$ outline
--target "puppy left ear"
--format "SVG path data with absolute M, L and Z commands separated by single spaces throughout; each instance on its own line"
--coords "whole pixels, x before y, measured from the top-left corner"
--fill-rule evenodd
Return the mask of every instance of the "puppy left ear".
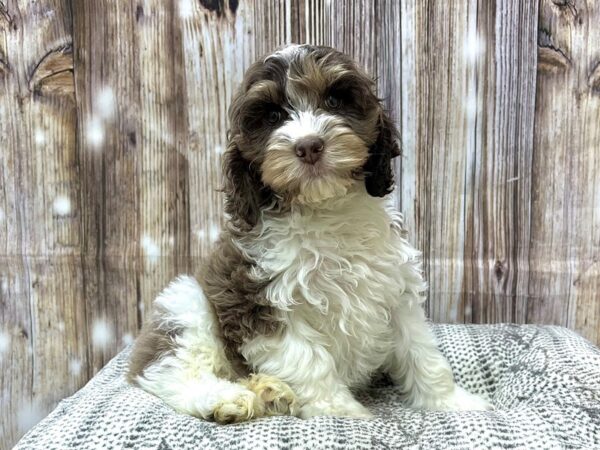
M 390 193 L 392 189 L 394 181 L 392 165 L 391 160 L 401 154 L 399 143 L 399 134 L 395 126 L 389 117 L 382 111 L 380 115 L 378 124 L 379 132 L 376 142 L 369 148 L 369 157 L 364 166 L 365 182 L 367 191 L 371 196 L 382 197 Z

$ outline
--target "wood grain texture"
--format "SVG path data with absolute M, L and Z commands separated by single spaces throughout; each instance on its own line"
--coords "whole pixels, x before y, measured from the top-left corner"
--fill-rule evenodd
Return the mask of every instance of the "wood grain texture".
M 575 329 L 594 342 L 600 342 L 600 90 L 595 82 L 600 60 L 600 5 L 597 1 L 559 2 L 549 0 L 540 2 L 540 23 L 537 43 L 542 64 L 537 77 L 537 96 L 535 116 L 531 203 L 530 278 L 528 320 L 538 322 L 566 325 Z
M 73 370 L 72 361 L 84 361 L 88 342 L 79 329 L 85 322 L 79 247 L 81 241 L 79 196 L 80 184 L 75 135 L 77 117 L 74 100 L 73 63 L 70 31 L 72 18 L 67 1 L 49 0 L 36 2 L 16 1 L 0 4 L 0 127 L 0 338 L 0 409 L 2 413 L 0 424 L 0 447 L 7 448 L 22 434 L 52 409 L 60 399 L 82 386 L 89 376 L 86 370 Z
M 511 0 L 450 2 L 381 0 L 177 1 L 0 0 L 0 372 L 0 448 L 10 447 L 32 422 L 81 386 L 136 335 L 157 292 L 177 273 L 195 273 L 223 227 L 221 156 L 226 146 L 227 108 L 245 69 L 257 58 L 288 42 L 331 45 L 350 54 L 377 79 L 379 94 L 401 130 L 404 155 L 395 161 L 398 190 L 392 195 L 404 214 L 410 240 L 424 252 L 424 269 L 431 288 L 427 306 L 433 320 L 444 322 L 533 322 L 566 325 L 600 344 L 600 49 L 600 5 L 594 1 Z
M 132 142 L 132 133 L 139 133 L 140 78 L 134 31 L 135 16 L 133 6 L 128 2 L 97 1 L 93 2 L 78 1 L 73 3 L 73 31 L 77 116 L 77 149 L 80 163 L 82 219 L 81 226 L 83 237 L 81 246 L 84 296 L 86 308 L 86 330 L 89 340 L 86 368 L 91 377 L 122 347 L 122 337 L 138 328 L 137 299 L 137 275 L 141 262 L 139 257 L 140 169 L 143 155 L 137 155 Z M 126 33 L 127 39 L 121 38 L 120 33 Z

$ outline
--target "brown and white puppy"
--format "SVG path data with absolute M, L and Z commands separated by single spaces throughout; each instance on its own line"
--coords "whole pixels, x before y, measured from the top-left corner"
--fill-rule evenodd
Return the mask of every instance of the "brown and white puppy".
M 393 185 L 391 159 L 399 155 L 397 132 L 376 95 L 373 81 L 349 57 L 331 48 L 293 44 L 252 65 L 231 105 L 229 143 L 224 158 L 227 228 L 202 270 L 199 284 L 190 277 L 180 277 L 156 298 L 153 320 L 145 327 L 132 352 L 129 379 L 167 402 L 178 411 L 223 422 L 238 421 L 272 414 L 295 414 L 305 418 L 320 414 L 368 418 L 372 414 L 353 397 L 350 389 L 367 384 L 375 371 L 384 370 L 401 386 L 407 406 L 449 410 L 490 408 L 487 402 L 455 385 L 450 367 L 435 345 L 421 305 L 426 287 L 421 275 L 419 254 L 402 236 L 400 214 L 393 209 L 387 196 Z

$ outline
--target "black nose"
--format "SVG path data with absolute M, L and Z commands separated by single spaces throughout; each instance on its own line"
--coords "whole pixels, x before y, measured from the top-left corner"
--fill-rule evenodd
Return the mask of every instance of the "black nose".
M 295 152 L 298 157 L 305 162 L 309 164 L 315 164 L 320 158 L 324 147 L 324 143 L 322 139 L 316 136 L 308 136 L 302 138 L 297 141 L 295 148 Z

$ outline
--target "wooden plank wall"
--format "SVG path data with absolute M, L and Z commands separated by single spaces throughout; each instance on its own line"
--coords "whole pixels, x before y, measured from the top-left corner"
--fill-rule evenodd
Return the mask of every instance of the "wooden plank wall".
M 600 3 L 594 0 L 339 1 L 137 0 L 0 0 L 0 447 L 7 448 L 62 398 L 80 387 L 137 334 L 155 293 L 179 272 L 194 271 L 223 226 L 219 157 L 226 145 L 226 107 L 245 69 L 255 58 L 286 42 L 304 42 L 331 45 L 351 54 L 377 78 L 381 95 L 400 126 L 405 156 L 397 162 L 397 204 L 404 212 L 411 239 L 424 253 L 424 268 L 431 287 L 428 309 L 434 321 L 548 323 L 567 326 L 600 344 L 600 26 Z

